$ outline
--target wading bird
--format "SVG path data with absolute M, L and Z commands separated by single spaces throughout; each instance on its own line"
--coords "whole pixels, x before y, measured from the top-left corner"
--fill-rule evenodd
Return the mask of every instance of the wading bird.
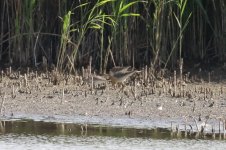
M 113 85 L 120 84 L 124 86 L 124 83 L 126 80 L 127 79 L 131 76 L 136 73 L 139 73 L 140 71 L 133 70 L 131 71 L 127 70 L 131 67 L 115 67 L 111 69 L 109 73 L 109 79 L 111 80 L 112 84 Z

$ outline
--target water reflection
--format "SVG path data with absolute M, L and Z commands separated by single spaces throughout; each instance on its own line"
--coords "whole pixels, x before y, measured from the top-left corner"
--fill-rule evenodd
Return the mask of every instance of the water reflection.
M 101 136 L 122 137 L 150 137 L 154 138 L 159 139 L 167 138 L 167 135 L 170 133 L 168 129 L 144 129 L 125 128 L 119 127 L 106 126 L 94 125 L 90 125 L 84 124 L 86 125 L 79 124 L 61 123 L 47 122 L 28 120 L 21 120 L 17 121 L 0 121 L 0 133 L 3 134 L 14 133 L 19 134 L 40 135 L 67 135 L 88 136 Z
M 0 121 L 0 149 L 59 149 L 83 149 L 87 150 L 94 149 L 160 149 L 207 149 L 217 148 L 221 149 L 225 147 L 226 143 L 222 140 L 213 140 L 209 137 L 205 138 L 209 140 L 194 139 L 195 136 L 187 136 L 185 139 L 185 132 L 180 132 L 180 136 L 176 133 L 164 128 L 146 129 L 141 129 L 127 128 L 107 126 L 75 124 L 69 123 L 61 123 L 47 122 L 27 120 L 19 120 L 15 121 Z
M 197 132 L 185 131 L 177 130 L 179 131 L 172 131 L 166 128 L 141 129 L 133 128 L 116 127 L 110 126 L 92 125 L 82 124 L 64 123 L 48 122 L 28 120 L 18 120 L 16 121 L 0 121 L 0 134 L 7 134 L 11 133 L 18 134 L 41 135 L 55 136 L 64 135 L 88 136 L 103 136 L 118 137 L 137 138 L 141 138 L 164 139 L 183 139 L 181 138 L 190 139 L 194 138 L 197 139 L 225 139 L 225 134 L 208 133 L 202 134 Z

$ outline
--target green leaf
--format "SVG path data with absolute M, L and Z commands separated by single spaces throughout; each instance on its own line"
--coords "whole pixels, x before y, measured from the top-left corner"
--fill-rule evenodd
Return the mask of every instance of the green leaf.
M 85 7 L 83 6 L 85 6 L 89 4 L 90 3 L 84 3 L 79 5 L 74 9 Z
M 119 14 L 120 14 L 124 13 L 122 12 L 126 10 L 131 6 L 141 1 L 134 1 L 136 2 L 132 2 L 122 7 L 123 8 L 119 7 L 122 9 L 119 10 Z
M 179 27 L 180 28 L 181 28 L 181 24 L 178 18 L 174 12 L 173 13 Z
M 181 0 L 183 1 L 182 4 L 183 2 L 181 12 L 181 16 L 183 16 L 184 11 L 187 5 L 187 0 Z
M 103 27 L 98 24 L 93 22 L 92 22 L 89 28 L 96 29 L 101 29 Z
M 63 21 L 63 32 L 66 32 L 67 31 L 69 26 L 70 26 L 70 23 L 71 11 L 67 11 L 69 12 L 64 16 Z
M 124 17 L 133 16 L 139 17 L 140 15 L 141 14 L 133 13 L 128 13 L 127 14 L 123 14 L 120 16 Z
M 101 6 L 109 2 L 114 2 L 116 0 L 102 0 L 102 1 L 97 3 L 97 7 Z

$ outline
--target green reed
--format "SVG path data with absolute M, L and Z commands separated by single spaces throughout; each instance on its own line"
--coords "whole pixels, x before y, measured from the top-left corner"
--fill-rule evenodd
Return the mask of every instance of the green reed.
M 89 62 L 89 58 L 92 57 L 92 66 L 101 73 L 106 72 L 107 68 L 116 65 L 124 66 L 129 65 L 136 67 L 152 66 L 155 68 L 168 67 L 174 69 L 177 65 L 177 61 L 183 58 L 185 63 L 222 63 L 225 61 L 226 55 L 225 33 L 226 17 L 226 6 L 224 1 L 179 0 L 148 0 L 144 1 L 138 0 L 101 0 L 93 1 L 87 0 L 75 1 L 71 0 L 51 1 L 39 0 L 41 1 L 29 0 L 12 1 L 2 0 L 0 4 L 0 62 L 6 66 L 11 65 L 19 66 L 28 65 L 39 67 L 42 61 L 43 56 L 47 58 L 48 64 L 56 64 L 59 70 L 63 71 L 67 70 L 71 72 L 81 68 L 82 66 L 87 67 Z

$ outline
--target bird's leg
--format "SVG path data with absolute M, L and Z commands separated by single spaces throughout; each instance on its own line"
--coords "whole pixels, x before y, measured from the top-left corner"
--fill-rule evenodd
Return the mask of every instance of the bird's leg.
M 117 83 L 112 83 L 113 89 L 116 90 L 117 88 Z
M 125 86 L 126 88 L 125 84 L 121 83 L 118 83 L 120 87 L 121 84 L 121 87 L 119 91 L 120 92 L 124 92 Z

